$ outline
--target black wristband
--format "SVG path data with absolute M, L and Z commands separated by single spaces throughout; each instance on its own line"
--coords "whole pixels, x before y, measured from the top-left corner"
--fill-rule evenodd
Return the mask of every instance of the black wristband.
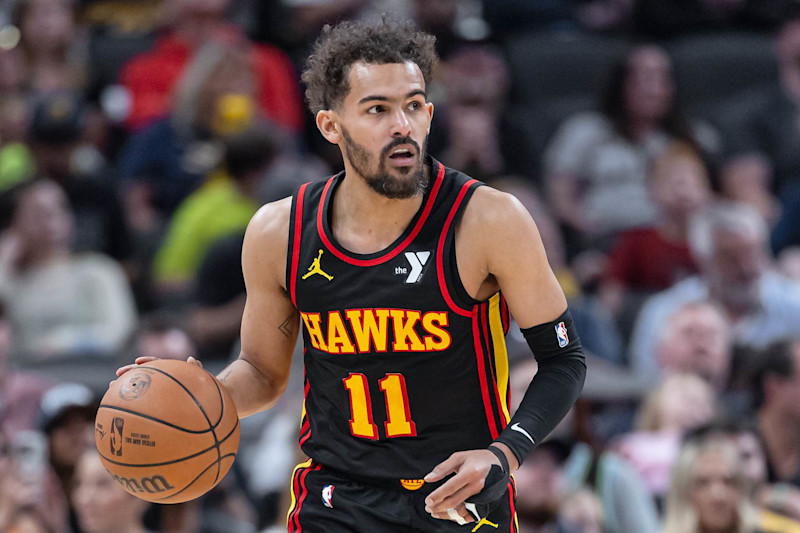
M 488 450 L 490 451 L 497 457 L 501 464 L 501 467 L 504 473 L 510 473 L 510 469 L 508 460 L 506 454 L 502 450 L 495 446 L 489 445 Z

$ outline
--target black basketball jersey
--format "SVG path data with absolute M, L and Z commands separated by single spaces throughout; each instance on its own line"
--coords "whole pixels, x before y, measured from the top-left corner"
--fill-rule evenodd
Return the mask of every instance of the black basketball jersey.
M 351 253 L 337 243 L 330 226 L 331 200 L 344 177 L 343 173 L 324 181 L 302 185 L 293 198 L 287 267 L 287 290 L 302 319 L 305 354 L 305 396 L 300 441 L 303 452 L 321 464 L 362 477 L 403 480 L 403 486 L 413 489 L 423 484 L 420 478 L 455 451 L 488 447 L 508 423 L 508 368 L 505 340 L 509 313 L 500 292 L 484 303 L 471 298 L 461 284 L 457 270 L 454 241 L 455 227 L 474 191 L 481 183 L 428 157 L 431 178 L 419 210 L 404 233 L 385 250 L 367 255 Z

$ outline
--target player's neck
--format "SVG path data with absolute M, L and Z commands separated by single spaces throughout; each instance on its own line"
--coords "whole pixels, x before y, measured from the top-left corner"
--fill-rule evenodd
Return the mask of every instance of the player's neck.
M 350 169 L 346 169 L 346 177 L 337 189 L 332 200 L 331 224 L 334 235 L 341 245 L 354 253 L 367 254 L 381 251 L 394 242 L 407 228 L 420 208 L 423 198 L 422 194 L 406 199 L 389 199 L 369 187 L 364 180 Z M 429 174 L 429 167 L 425 166 L 425 172 Z

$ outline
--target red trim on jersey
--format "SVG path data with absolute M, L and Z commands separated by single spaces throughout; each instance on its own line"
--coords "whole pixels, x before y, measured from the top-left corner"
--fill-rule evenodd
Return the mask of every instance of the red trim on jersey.
M 439 169 L 427 201 L 419 218 L 410 234 L 392 250 L 379 257 L 367 260 L 354 258 L 344 253 L 334 246 L 324 231 L 323 218 L 323 208 L 330 188 L 335 177 L 330 178 L 323 189 L 317 212 L 317 229 L 324 246 L 339 259 L 354 266 L 365 267 L 375 266 L 387 262 L 395 257 L 417 237 L 433 207 L 436 198 L 443 182 L 444 166 L 439 163 Z
M 518 533 L 516 514 L 515 502 L 516 494 L 516 488 L 515 483 L 513 478 L 511 478 L 508 485 L 510 512 L 510 533 Z
M 302 232 L 302 225 L 303 203 L 305 191 L 309 184 L 307 183 L 301 186 L 298 191 L 297 195 L 294 230 L 294 238 L 292 247 L 291 268 L 291 277 L 289 281 L 290 285 L 290 297 L 293 304 L 297 309 L 296 294 L 296 285 L 297 279 L 300 248 L 300 239 Z
M 308 489 L 305 483 L 306 477 L 310 472 L 320 470 L 322 465 L 314 462 L 313 466 L 308 467 L 300 474 L 299 479 L 300 490 L 302 493 L 298 499 L 297 497 L 296 507 L 294 511 L 294 516 L 290 518 L 289 525 L 290 529 L 288 530 L 298 533 L 302 532 L 302 527 L 299 521 L 299 515 L 304 501 L 308 494 Z M 291 525 L 292 519 L 296 525 L 296 529 L 292 530 Z
M 454 203 L 442 229 L 437 247 L 437 275 L 441 292 L 446 302 L 452 311 L 462 316 L 468 317 L 473 316 L 473 311 L 458 306 L 452 298 L 448 290 L 444 277 L 443 257 L 444 245 L 449 228 L 461 203 L 469 188 L 473 184 L 478 181 L 472 178 L 463 185 Z
M 486 341 L 488 358 L 487 359 L 492 375 L 491 383 L 497 407 L 496 413 L 500 422 L 499 432 L 505 429 L 506 422 L 505 417 L 502 411 L 502 403 L 499 394 L 497 372 L 495 366 L 493 346 L 490 335 L 488 325 L 488 319 L 489 307 L 487 304 L 481 314 L 481 324 L 483 331 L 484 338 Z
M 500 300 L 500 309 L 504 335 L 507 335 L 509 330 L 510 324 L 509 317 L 509 313 L 507 301 L 501 293 Z
M 310 387 L 308 382 L 306 378 L 304 389 L 304 401 L 305 415 L 303 418 L 301 427 L 299 445 L 301 449 L 304 444 L 311 436 L 309 416 L 308 415 L 307 404 L 306 404 L 309 391 Z
M 291 510 L 287 522 L 287 526 L 291 529 L 294 518 L 298 511 L 298 496 L 300 492 L 299 478 L 305 470 L 301 471 L 298 469 L 294 474 L 294 478 L 292 482 L 292 489 L 293 495 L 295 499 L 294 506 Z
M 483 400 L 487 420 L 492 437 L 492 440 L 496 440 L 499 435 L 493 409 L 489 395 L 488 382 L 486 373 L 485 358 L 481 344 L 481 338 L 478 321 L 478 312 L 484 304 L 474 307 L 472 315 L 473 340 L 476 354 L 481 393 Z

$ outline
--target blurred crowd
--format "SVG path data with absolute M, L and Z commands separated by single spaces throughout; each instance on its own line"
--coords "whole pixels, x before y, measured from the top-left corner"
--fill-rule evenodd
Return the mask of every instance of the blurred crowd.
M 194 354 L 213 370 L 236 356 L 245 291 L 239 262 L 245 226 L 261 204 L 288 196 L 302 182 L 327 177 L 343 168 L 338 149 L 323 142 L 305 105 L 299 76 L 310 45 L 325 23 L 385 13 L 412 19 L 436 37 L 441 60 L 427 94 L 436 107 L 428 149 L 435 158 L 520 198 L 538 225 L 553 269 L 567 296 L 588 357 L 589 371 L 583 397 L 549 440 L 538 447 L 515 476 L 521 533 L 800 533 L 800 2 L 791 0 L 0 0 L 0 531 L 4 533 L 247 533 L 285 530 L 290 470 L 301 458 L 297 443 L 302 397 L 302 357 L 298 351 L 289 390 L 275 409 L 243 421 L 241 452 L 230 475 L 202 500 L 174 506 L 152 506 L 127 494 L 106 474 L 93 447 L 93 415 L 114 369 L 140 354 L 180 360 Z M 519 401 L 537 367 L 522 336 L 513 328 L 508 337 L 513 401 Z

